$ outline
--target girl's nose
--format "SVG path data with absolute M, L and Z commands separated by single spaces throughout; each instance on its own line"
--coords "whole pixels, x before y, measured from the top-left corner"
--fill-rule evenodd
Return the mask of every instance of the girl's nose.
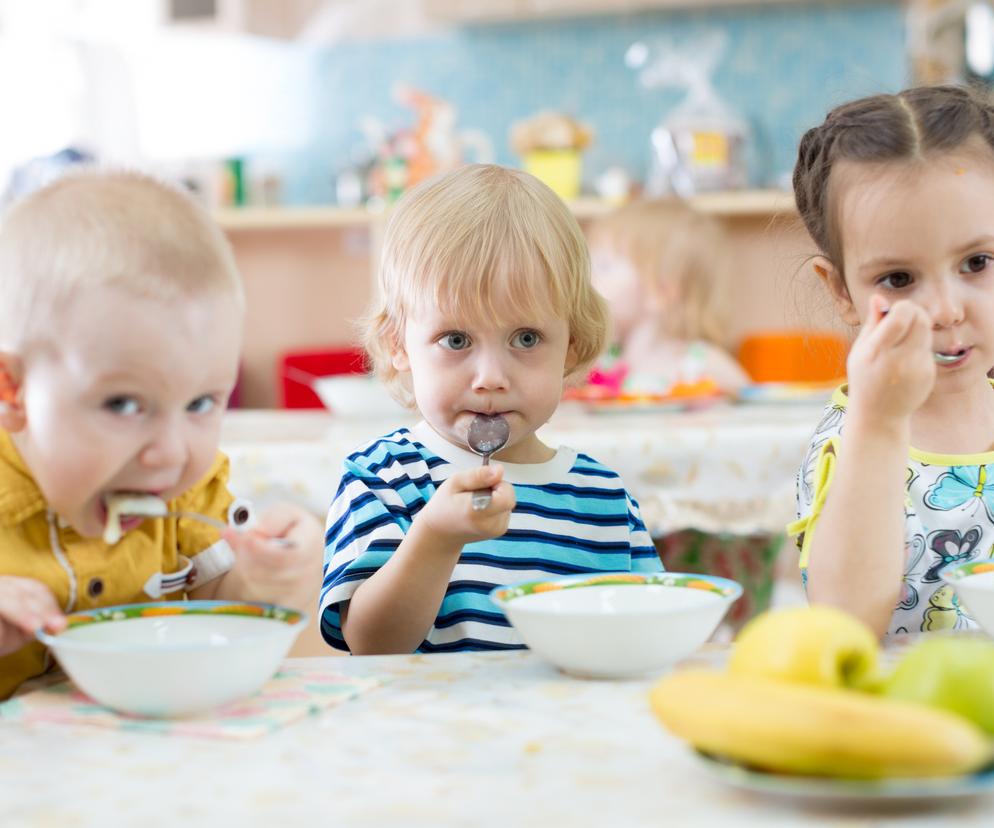
M 179 467 L 185 465 L 188 455 L 188 446 L 182 428 L 179 423 L 169 421 L 160 423 L 152 436 L 141 451 L 140 458 L 143 465 L 154 468 L 167 467 Z
M 927 309 L 933 321 L 933 326 L 937 329 L 953 327 L 961 323 L 964 317 L 964 304 L 960 292 L 955 285 L 944 283 L 939 285 L 929 298 L 929 303 Z

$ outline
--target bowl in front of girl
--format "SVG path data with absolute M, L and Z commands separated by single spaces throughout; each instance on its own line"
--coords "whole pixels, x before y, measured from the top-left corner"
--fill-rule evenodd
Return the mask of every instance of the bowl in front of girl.
M 491 600 L 504 612 L 527 646 L 565 672 L 587 678 L 627 678 L 658 671 L 693 653 L 711 636 L 733 602 L 742 594 L 742 586 L 731 580 L 713 576 L 667 572 L 645 574 L 616 572 L 586 574 L 500 587 L 491 592 Z
M 178 601 L 114 606 L 69 614 L 67 628 L 55 636 L 40 630 L 36 636 L 49 648 L 75 685 L 98 703 L 122 713 L 148 717 L 177 717 L 197 714 L 255 693 L 276 671 L 308 619 L 305 614 L 275 605 L 217 601 Z
M 940 576 L 943 581 L 953 587 L 960 601 L 968 613 L 988 635 L 994 637 L 994 558 L 972 562 L 951 564 L 940 571 Z

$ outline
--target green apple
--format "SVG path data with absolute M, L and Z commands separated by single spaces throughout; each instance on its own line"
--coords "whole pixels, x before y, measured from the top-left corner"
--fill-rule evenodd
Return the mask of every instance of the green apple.
M 856 617 L 834 607 L 814 605 L 766 612 L 756 617 L 743 628 L 734 645 L 729 664 L 730 672 L 742 675 L 753 675 L 798 683 L 868 690 L 878 679 L 879 642 L 872 630 Z
M 973 721 L 989 733 L 994 734 L 994 643 L 982 639 L 957 636 L 943 636 L 936 634 L 916 644 L 901 658 L 893 672 L 883 683 L 881 690 L 886 696 L 923 703 L 959 714 Z

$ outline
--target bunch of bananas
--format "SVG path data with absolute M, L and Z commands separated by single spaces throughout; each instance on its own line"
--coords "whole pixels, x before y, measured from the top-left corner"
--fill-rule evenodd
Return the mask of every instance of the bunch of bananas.
M 660 681 L 651 692 L 651 706 L 666 728 L 698 749 L 761 769 L 778 772 L 847 778 L 927 777 L 970 773 L 994 760 L 994 745 L 985 731 L 961 712 L 891 694 L 879 668 L 879 647 L 874 634 L 853 616 L 827 607 L 807 607 L 763 614 L 745 627 L 737 641 L 727 671 L 679 670 Z

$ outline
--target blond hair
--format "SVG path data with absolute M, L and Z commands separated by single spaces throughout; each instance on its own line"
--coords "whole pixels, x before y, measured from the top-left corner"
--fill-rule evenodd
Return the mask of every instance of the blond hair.
M 721 345 L 726 344 L 729 307 L 727 285 L 731 267 L 730 250 L 727 236 L 718 221 L 696 210 L 682 200 L 672 199 L 634 201 L 595 221 L 590 228 L 591 244 L 605 243 L 633 266 L 645 290 L 651 294 L 661 292 L 666 284 L 675 289 L 674 311 L 661 320 L 668 334 L 678 339 L 706 341 Z
M 167 300 L 212 294 L 227 294 L 240 308 L 244 307 L 243 287 L 227 240 L 202 207 L 183 191 L 147 175 L 130 171 L 89 169 L 71 173 L 13 204 L 0 223 L 0 348 L 18 351 L 34 337 L 52 336 L 50 314 L 56 306 L 70 301 L 75 292 L 97 284 L 121 287 L 140 295 Z
M 494 165 L 469 165 L 423 182 L 404 196 L 394 210 L 385 232 L 378 277 L 378 293 L 361 326 L 363 342 L 376 373 L 400 402 L 412 403 L 390 359 L 402 343 L 407 317 L 421 307 L 441 307 L 453 315 L 473 320 L 492 319 L 499 324 L 546 306 L 568 321 L 572 349 L 577 361 L 568 374 L 582 373 L 603 349 L 607 325 L 607 306 L 591 285 L 589 257 L 582 231 L 566 205 L 545 185 L 527 173 Z

